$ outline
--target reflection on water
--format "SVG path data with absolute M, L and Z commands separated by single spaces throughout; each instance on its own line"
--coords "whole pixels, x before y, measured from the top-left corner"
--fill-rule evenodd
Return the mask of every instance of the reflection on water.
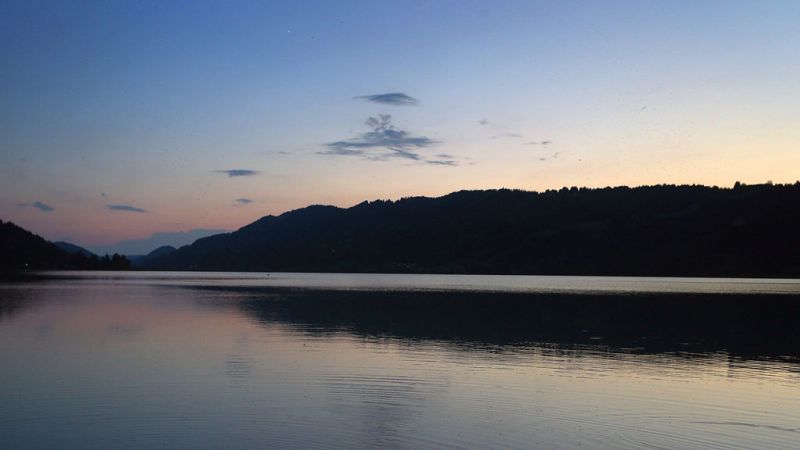
M 77 279 L 0 285 L 0 434 L 3 448 L 264 448 L 493 447 L 538 448 L 796 448 L 800 443 L 800 298 L 793 295 L 615 295 L 609 292 L 587 295 L 535 293 L 331 291 L 218 286 L 213 283 L 127 283 L 117 280 Z
M 78 279 L 85 283 L 94 281 L 102 283 L 113 281 L 117 283 L 178 286 L 290 288 L 337 290 L 407 291 L 493 292 L 516 293 L 630 293 L 759 294 L 800 295 L 800 279 L 700 278 L 662 277 L 558 276 L 506 275 L 351 274 L 315 273 L 201 272 L 186 272 L 52 271 L 39 273 L 37 277 L 53 279 Z

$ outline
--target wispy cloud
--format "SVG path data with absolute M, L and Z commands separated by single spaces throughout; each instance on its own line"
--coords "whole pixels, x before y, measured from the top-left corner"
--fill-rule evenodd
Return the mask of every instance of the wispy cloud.
M 33 201 L 35 202 L 27 203 L 19 203 L 18 206 L 25 207 L 32 207 L 38 209 L 43 212 L 51 212 L 55 210 L 56 209 L 39 201 Z
M 558 158 L 561 152 L 555 152 L 549 157 L 540 157 L 539 160 L 541 161 L 545 161 Z
M 338 141 L 325 144 L 327 150 L 319 153 L 323 155 L 346 156 L 354 156 L 373 161 L 385 161 L 397 158 L 420 161 L 425 159 L 416 150 L 429 147 L 438 144 L 436 140 L 423 136 L 413 136 L 408 132 L 397 128 L 392 124 L 391 115 L 382 114 L 376 117 L 369 117 L 365 124 L 372 130 L 347 140 Z
M 494 134 L 490 135 L 488 139 L 493 140 L 508 138 L 519 139 L 524 137 L 520 134 L 512 131 L 507 131 L 507 128 L 494 122 L 490 122 L 488 119 L 484 118 L 477 122 L 480 126 L 489 130 L 493 130 Z
M 416 99 L 403 93 L 385 93 L 383 94 L 366 95 L 354 97 L 354 99 L 360 99 L 375 103 L 397 106 L 415 106 L 420 102 Z
M 508 132 L 504 132 L 502 133 L 498 133 L 500 134 L 490 136 L 490 139 L 507 138 L 519 138 L 523 137 L 521 135 L 517 133 Z
M 552 144 L 552 141 L 548 140 L 543 140 L 545 141 L 533 141 L 528 143 L 528 145 L 541 145 L 546 146 Z
M 459 165 L 459 161 L 452 159 L 442 159 L 438 160 L 427 160 L 425 161 L 426 163 L 431 165 L 446 166 L 455 166 Z
M 235 202 L 240 205 L 246 205 L 254 202 L 252 201 L 254 200 L 247 198 L 238 198 L 234 200 L 236 201 Z
M 116 211 L 123 211 L 130 212 L 145 213 L 147 210 L 129 205 L 115 204 L 110 204 L 106 206 L 108 209 Z
M 226 174 L 230 177 L 235 177 L 250 176 L 257 175 L 259 172 L 255 170 L 245 169 L 231 169 L 227 170 L 215 170 L 214 173 L 221 173 Z
M 434 155 L 434 159 L 429 159 L 425 161 L 427 164 L 439 166 L 459 166 L 461 158 L 451 154 L 442 153 Z

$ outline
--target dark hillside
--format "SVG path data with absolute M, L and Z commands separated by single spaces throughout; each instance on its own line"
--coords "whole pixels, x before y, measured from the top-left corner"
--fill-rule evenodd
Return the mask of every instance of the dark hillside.
M 0 272 L 7 273 L 28 270 L 81 269 L 113 270 L 130 268 L 130 262 L 122 255 L 105 256 L 100 258 L 93 254 L 85 255 L 78 246 L 72 246 L 79 250 L 73 252 L 64 250 L 57 245 L 10 222 L 0 221 Z
M 800 235 L 797 231 L 800 214 L 800 183 L 789 185 L 738 186 L 732 189 L 698 186 L 658 186 L 593 189 L 567 188 L 540 193 L 510 190 L 461 191 L 438 198 L 409 198 L 396 201 L 365 202 L 347 209 L 325 206 L 312 206 L 276 216 L 267 216 L 232 233 L 210 236 L 153 261 L 152 267 L 171 269 L 287 271 L 437 273 L 565 274 L 691 276 L 795 276 L 800 274 Z

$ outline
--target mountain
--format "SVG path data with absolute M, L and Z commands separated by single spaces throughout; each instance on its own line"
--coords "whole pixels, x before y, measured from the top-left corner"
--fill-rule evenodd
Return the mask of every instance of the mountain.
M 129 260 L 130 260 L 133 267 L 144 267 L 148 266 L 151 262 L 176 250 L 176 248 L 172 246 L 163 246 L 156 249 L 146 255 L 126 255 Z
M 90 246 L 91 250 L 98 254 L 107 254 L 117 253 L 125 255 L 145 255 L 157 248 L 168 246 L 179 247 L 190 244 L 201 238 L 221 233 L 227 232 L 229 230 L 215 229 L 194 229 L 194 230 L 174 232 L 158 232 L 154 233 L 148 238 L 121 241 L 110 245 Z
M 68 252 L 66 253 L 74 254 L 78 253 L 88 257 L 90 257 L 95 254 L 81 247 L 74 244 L 62 241 L 57 241 L 52 243 L 62 250 Z
M 37 235 L 10 222 L 0 221 L 0 272 L 6 273 L 25 270 L 66 269 L 96 269 L 109 270 L 130 268 L 130 263 L 125 257 L 116 254 L 110 257 L 106 255 L 102 259 L 94 255 L 89 256 L 80 252 L 69 252 Z
M 365 202 L 347 209 L 318 205 L 263 218 L 236 231 L 204 238 L 152 261 L 150 267 L 168 269 L 275 271 L 533 274 L 695 276 L 800 276 L 800 226 L 800 182 L 790 185 L 737 185 L 733 188 L 670 185 L 592 189 L 565 188 L 538 193 L 514 190 L 461 191 L 438 198 L 415 197 L 392 201 Z
M 0 268 L 7 270 L 22 268 L 38 269 L 63 267 L 68 263 L 69 254 L 46 240 L 10 222 L 0 222 Z

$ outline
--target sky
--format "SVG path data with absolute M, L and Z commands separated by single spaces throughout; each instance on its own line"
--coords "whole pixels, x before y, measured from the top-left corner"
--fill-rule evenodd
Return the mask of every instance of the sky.
M 800 1 L 503 1 L 346 2 L 62 1 L 1 1 L 0 6 L 0 220 L 12 221 L 49 239 L 92 246 L 193 229 L 236 229 L 263 216 L 315 204 L 350 206 L 365 200 L 441 195 L 462 189 L 515 188 L 538 191 L 569 186 L 595 187 L 668 183 L 730 186 L 734 183 L 795 182 L 800 173 Z

